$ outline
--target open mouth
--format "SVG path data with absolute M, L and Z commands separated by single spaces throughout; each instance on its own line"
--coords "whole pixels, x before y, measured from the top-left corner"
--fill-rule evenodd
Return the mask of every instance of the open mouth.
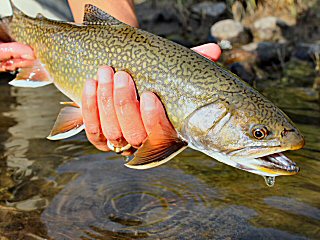
M 283 154 L 281 153 L 275 153 L 270 155 L 269 155 L 258 158 L 257 159 L 259 162 L 258 168 L 265 171 L 276 174 L 276 173 L 288 175 L 292 175 L 298 173 L 300 169 L 299 168 L 296 164 L 296 163 L 291 160 Z
M 299 172 L 299 168 L 296 163 L 291 160 L 282 153 L 280 152 L 254 158 L 243 157 L 231 156 L 231 157 L 225 154 L 219 152 L 203 151 L 208 155 L 214 158 L 219 161 L 242 170 L 257 174 L 263 176 L 269 176 L 290 175 L 294 175 Z

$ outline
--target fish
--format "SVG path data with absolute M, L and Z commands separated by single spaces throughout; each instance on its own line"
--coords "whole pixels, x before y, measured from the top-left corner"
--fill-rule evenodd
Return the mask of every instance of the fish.
M 213 62 L 188 48 L 140 29 L 125 24 L 93 5 L 87 4 L 82 24 L 50 20 L 39 14 L 35 17 L 29 17 L 13 5 L 13 15 L 0 19 L 0 31 L 12 40 L 32 46 L 37 59 L 32 67 L 19 69 L 18 76 L 9 84 L 20 87 L 41 87 L 52 83 L 73 102 L 62 109 L 47 139 L 58 140 L 73 136 L 85 129 L 81 112 L 81 97 L 86 80 L 96 78 L 98 67 L 104 65 L 112 66 L 116 71 L 120 70 L 128 72 L 133 78 L 139 95 L 146 90 L 156 94 L 162 102 L 173 128 L 158 123 L 130 161 L 124 165 L 134 169 L 146 169 L 158 166 L 172 159 L 188 147 L 201 152 L 223 163 L 239 169 L 270 178 L 281 175 L 293 175 L 300 171 L 297 164 L 285 156 L 283 152 L 302 148 L 305 143 L 304 137 L 285 113 L 252 87 L 218 63 Z

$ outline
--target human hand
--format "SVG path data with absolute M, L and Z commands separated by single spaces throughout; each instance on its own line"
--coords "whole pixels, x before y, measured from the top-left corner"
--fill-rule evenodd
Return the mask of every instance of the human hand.
M 19 68 L 29 67 L 33 65 L 35 58 L 34 52 L 30 46 L 22 44 L 15 42 L 12 42 L 8 43 L 0 43 L 0 72 L 10 71 L 14 71 L 18 69 Z
M 171 124 L 167 118 L 165 111 L 161 102 L 155 94 L 151 92 L 144 92 L 140 97 L 140 104 L 137 98 L 136 89 L 133 81 L 128 73 L 121 71 L 115 73 L 111 67 L 105 66 L 99 68 L 98 75 L 98 80 L 88 80 L 84 88 L 82 104 L 82 110 L 85 126 L 86 133 L 89 140 L 95 147 L 103 151 L 109 151 L 107 140 L 116 147 L 125 147 L 128 143 L 137 149 L 142 144 L 150 133 L 153 127 L 160 123 L 164 126 L 166 125 L 172 128 Z M 193 50 L 206 57 L 214 61 L 218 60 L 221 54 L 221 50 L 218 45 L 212 43 L 193 48 Z M 124 155 L 131 155 L 135 149 L 131 149 L 122 153 Z

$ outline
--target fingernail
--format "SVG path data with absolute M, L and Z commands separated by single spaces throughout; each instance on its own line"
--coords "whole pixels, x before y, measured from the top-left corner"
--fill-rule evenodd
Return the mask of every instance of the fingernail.
M 96 88 L 96 81 L 94 80 L 87 80 L 85 87 L 85 91 L 87 95 L 91 95 L 91 96 L 96 94 L 97 89 Z
M 142 100 L 144 110 L 149 111 L 154 110 L 156 107 L 156 101 L 155 97 L 149 94 L 145 94 L 143 95 L 141 100 Z
M 101 68 L 99 68 L 98 73 L 98 79 L 100 83 L 105 83 L 103 84 L 110 83 L 112 82 L 113 74 L 110 70 L 110 69 L 103 67 Z
M 32 56 L 28 54 L 25 54 L 20 57 L 24 59 L 30 60 L 34 59 L 33 56 Z
M 114 88 L 115 87 L 117 89 L 121 88 L 125 88 L 128 87 L 129 83 L 127 74 L 124 72 L 119 72 L 115 74 Z

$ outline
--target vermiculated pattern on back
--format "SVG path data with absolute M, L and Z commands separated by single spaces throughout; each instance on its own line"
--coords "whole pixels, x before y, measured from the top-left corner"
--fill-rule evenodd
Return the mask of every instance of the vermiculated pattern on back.
M 35 19 L 26 16 L 18 11 L 10 24 L 11 35 L 16 40 L 33 46 L 36 55 L 46 67 L 54 79 L 55 85 L 65 94 L 80 105 L 84 83 L 87 79 L 95 78 L 98 67 L 102 65 L 109 65 L 118 70 L 125 70 L 131 74 L 140 93 L 147 90 L 155 93 L 159 96 L 165 107 L 171 121 L 177 130 L 181 129 L 184 119 L 196 109 L 211 102 L 222 102 L 231 109 L 245 108 L 253 118 L 257 118 L 257 122 L 268 125 L 273 121 L 282 121 L 285 115 L 259 93 L 241 80 L 235 75 L 191 50 L 165 39 L 139 29 L 134 28 L 114 20 L 110 22 L 100 21 L 81 24 L 66 23 L 49 20 L 39 16 Z

